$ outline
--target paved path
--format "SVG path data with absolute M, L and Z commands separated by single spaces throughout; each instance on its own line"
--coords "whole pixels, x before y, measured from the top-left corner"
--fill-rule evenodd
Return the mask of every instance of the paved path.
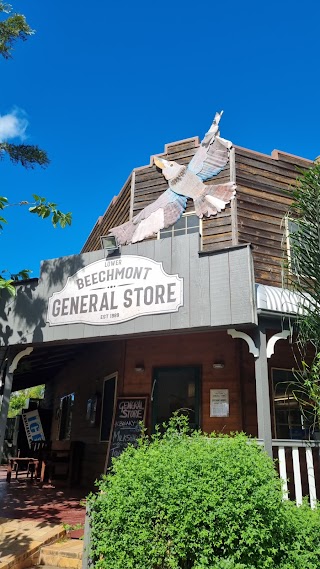
M 0 569 L 8 569 L 14 566 L 19 566 L 24 559 L 37 552 L 41 546 L 61 537 L 64 533 L 62 525 L 51 524 L 43 521 L 31 521 L 14 519 L 0 518 Z
M 89 492 L 84 489 L 72 489 L 45 485 L 41 488 L 37 483 L 30 483 L 30 480 L 22 476 L 16 480 L 14 476 L 10 484 L 6 483 L 6 467 L 0 467 L 0 516 L 12 519 L 18 519 L 33 520 L 38 522 L 43 521 L 53 524 L 75 524 L 84 523 L 85 513 L 85 508 L 82 501 Z

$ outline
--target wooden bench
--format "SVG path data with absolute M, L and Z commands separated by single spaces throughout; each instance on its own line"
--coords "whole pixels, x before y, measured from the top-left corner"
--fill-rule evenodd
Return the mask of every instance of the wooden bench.
M 26 466 L 24 470 L 28 477 L 30 473 L 31 475 L 30 480 L 33 481 L 35 472 L 39 471 L 38 470 L 39 464 L 39 460 L 35 458 L 31 457 L 23 457 L 17 456 L 19 457 L 12 457 L 8 459 L 8 463 L 6 480 L 9 484 L 11 481 L 12 471 L 14 471 L 17 480 L 21 465 L 22 466 Z

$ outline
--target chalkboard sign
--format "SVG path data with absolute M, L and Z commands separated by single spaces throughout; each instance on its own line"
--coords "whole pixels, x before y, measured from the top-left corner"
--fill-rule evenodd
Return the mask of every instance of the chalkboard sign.
M 135 444 L 141 432 L 140 422 L 144 423 L 146 414 L 147 397 L 120 397 L 117 398 L 112 427 L 106 462 L 106 471 L 110 468 L 111 464 L 112 458 L 119 456 L 127 446 L 129 444 Z

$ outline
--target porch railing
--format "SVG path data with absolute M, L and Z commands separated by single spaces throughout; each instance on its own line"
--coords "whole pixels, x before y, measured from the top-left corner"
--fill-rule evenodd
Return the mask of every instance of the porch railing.
M 301 505 L 303 496 L 309 496 L 310 504 L 313 509 L 316 505 L 317 495 L 320 496 L 320 463 L 319 459 L 320 447 L 320 443 L 316 441 L 282 440 L 278 439 L 272 441 L 273 451 L 273 455 L 277 462 L 279 474 L 283 484 L 284 499 L 295 499 L 297 505 Z

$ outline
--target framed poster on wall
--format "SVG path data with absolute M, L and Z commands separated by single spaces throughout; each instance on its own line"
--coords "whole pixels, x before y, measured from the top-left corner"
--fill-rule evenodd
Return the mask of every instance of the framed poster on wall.
M 108 442 L 110 438 L 110 435 L 115 408 L 117 390 L 117 386 L 118 372 L 114 373 L 109 375 L 104 379 L 102 401 L 101 412 L 100 435 L 100 442 Z
M 229 389 L 210 389 L 210 417 L 229 417 Z
M 129 444 L 135 444 L 141 433 L 141 423 L 145 424 L 147 404 L 147 396 L 142 397 L 118 397 L 116 403 L 114 414 L 105 467 L 105 473 L 110 467 L 112 462 L 112 458 L 118 457 Z

